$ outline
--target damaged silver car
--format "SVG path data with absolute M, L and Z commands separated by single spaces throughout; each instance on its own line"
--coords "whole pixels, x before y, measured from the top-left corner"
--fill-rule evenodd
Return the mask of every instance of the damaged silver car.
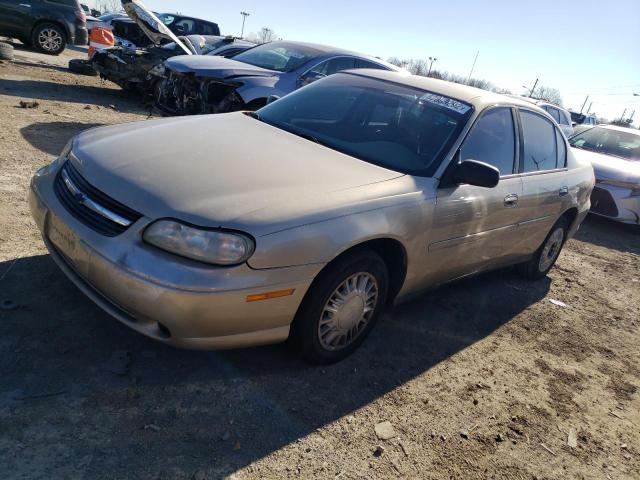
M 155 105 L 164 115 L 187 115 L 229 112 L 243 110 L 256 110 L 266 105 L 269 99 L 278 98 L 319 79 L 344 70 L 365 68 L 392 71 L 403 70 L 378 58 L 328 46 L 299 42 L 279 41 L 261 45 L 228 58 L 205 56 L 182 56 L 171 58 L 165 62 L 166 78 L 159 89 Z
M 164 61 L 176 55 L 220 55 L 229 56 L 255 46 L 253 43 L 233 37 L 226 37 L 218 35 L 189 35 L 177 37 L 163 21 L 140 2 L 131 1 L 122 3 L 127 13 L 149 40 L 150 45 L 142 48 L 129 42 L 122 42 L 116 47 L 98 50 L 90 60 L 92 68 L 103 78 L 112 81 L 125 90 L 133 90 L 151 94 L 164 76 Z

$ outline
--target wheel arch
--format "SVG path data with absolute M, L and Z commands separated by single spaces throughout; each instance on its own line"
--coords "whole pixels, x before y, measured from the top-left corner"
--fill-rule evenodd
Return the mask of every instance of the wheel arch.
M 559 218 L 563 218 L 567 221 L 568 225 L 568 230 L 572 232 L 574 225 L 578 218 L 578 208 L 574 206 L 566 210 Z
M 340 261 L 345 257 L 358 250 L 367 249 L 372 250 L 381 257 L 386 266 L 389 277 L 389 288 L 387 296 L 387 304 L 392 304 L 395 298 L 403 286 L 407 271 L 407 252 L 405 247 L 399 240 L 389 237 L 381 237 L 365 240 L 357 243 L 342 251 L 324 266 L 318 275 L 328 267 Z

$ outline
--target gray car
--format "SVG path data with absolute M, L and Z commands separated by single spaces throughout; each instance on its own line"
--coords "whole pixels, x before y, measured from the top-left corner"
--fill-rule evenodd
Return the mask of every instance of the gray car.
M 591 197 L 591 212 L 627 224 L 640 225 L 640 132 L 634 129 L 607 125 L 593 127 L 580 133 L 568 140 L 573 149 L 575 156 L 592 163 L 595 172 L 596 184 Z
M 386 305 L 404 300 L 428 288 L 485 271 L 517 263 L 528 278 L 541 278 L 551 269 L 563 246 L 587 214 L 594 179 L 592 166 L 574 157 L 557 125 L 545 111 L 529 103 L 458 84 L 380 70 L 356 70 L 329 76 L 253 112 L 173 118 L 96 128 L 75 137 L 56 161 L 37 172 L 31 183 L 30 203 L 32 214 L 53 259 L 77 286 L 111 315 L 139 332 L 164 343 L 191 348 L 232 348 L 290 340 L 308 360 L 323 363 L 336 361 L 351 353 L 372 329 Z
M 235 55 L 231 58 L 183 56 L 173 57 L 165 62 L 166 78 L 156 99 L 156 107 L 165 115 L 186 115 L 208 113 L 222 113 L 240 110 L 255 110 L 265 105 L 270 98 L 279 98 L 316 80 L 340 71 L 357 68 L 369 68 L 393 71 L 401 71 L 397 67 L 374 57 L 328 46 L 298 42 L 279 41 L 261 45 Z

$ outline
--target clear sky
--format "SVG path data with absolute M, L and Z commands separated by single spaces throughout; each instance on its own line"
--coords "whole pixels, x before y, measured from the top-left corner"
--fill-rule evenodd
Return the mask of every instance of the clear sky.
M 486 79 L 499 86 L 520 94 L 538 78 L 541 84 L 559 89 L 566 107 L 579 110 L 589 93 L 593 112 L 609 118 L 619 117 L 625 107 L 638 110 L 633 122 L 638 124 L 640 119 L 640 96 L 633 97 L 633 92 L 640 93 L 640 0 L 388 0 L 322 0 L 318 1 L 266 0 L 205 1 L 200 0 L 144 0 L 146 5 L 158 12 L 178 12 L 217 21 L 223 34 L 239 35 L 242 22 L 240 11 L 250 12 L 244 32 L 256 32 L 262 27 L 270 27 L 283 39 L 316 42 L 359 51 L 381 57 L 419 58 L 438 57 L 433 68 L 468 76 L 476 51 L 480 51 L 473 76 Z

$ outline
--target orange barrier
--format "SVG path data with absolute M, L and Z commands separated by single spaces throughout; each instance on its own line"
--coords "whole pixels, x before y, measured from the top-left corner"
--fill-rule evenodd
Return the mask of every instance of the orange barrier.
M 113 32 L 109 28 L 97 26 L 90 29 L 90 43 L 88 53 L 89 58 L 91 58 L 97 49 L 108 48 L 113 47 L 115 44 Z

